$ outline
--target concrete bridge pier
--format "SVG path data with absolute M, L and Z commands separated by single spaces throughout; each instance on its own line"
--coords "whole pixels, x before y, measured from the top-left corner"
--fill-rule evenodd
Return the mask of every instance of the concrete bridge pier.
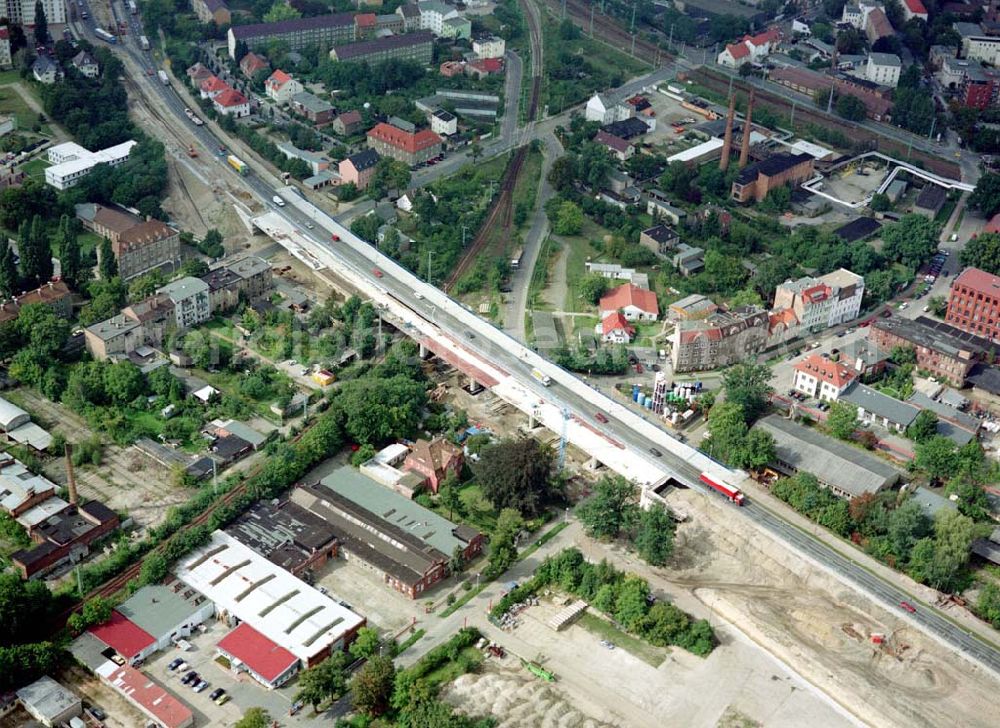
M 428 347 L 427 348 L 425 344 L 421 343 L 419 345 L 419 356 L 421 360 L 425 360 L 429 359 L 432 355 L 432 353 Z

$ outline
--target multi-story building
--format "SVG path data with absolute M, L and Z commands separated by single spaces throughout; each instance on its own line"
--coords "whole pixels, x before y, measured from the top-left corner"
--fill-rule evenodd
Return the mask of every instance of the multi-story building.
M 303 92 L 304 88 L 302 84 L 290 75 L 280 69 L 276 69 L 272 74 L 265 82 L 265 91 L 266 95 L 279 105 L 283 105 L 289 102 L 293 96 Z
M 179 262 L 181 257 L 179 232 L 158 220 L 151 219 L 140 221 L 117 236 L 117 240 L 112 243 L 112 249 L 117 259 L 120 278 L 127 280 L 167 264 L 173 265 Z
M 868 15 L 864 28 L 865 33 L 870 45 L 874 45 L 879 39 L 893 36 L 894 32 L 891 24 L 883 9 L 879 8 L 875 8 Z
M 292 111 L 308 119 L 316 126 L 322 126 L 333 121 L 335 114 L 334 108 L 331 104 L 307 91 L 303 91 L 292 96 L 290 100 Z
M 611 124 L 618 121 L 623 121 L 634 117 L 635 113 L 634 107 L 612 94 L 595 93 L 588 101 L 585 110 L 585 117 L 587 121 L 596 121 L 604 125 Z
M 671 337 L 671 355 L 673 370 L 677 372 L 704 370 L 727 366 L 750 359 L 765 348 L 768 340 L 769 314 L 759 307 L 744 307 L 730 311 L 718 311 L 703 319 L 678 322 Z
M 363 119 L 359 111 L 351 110 L 339 114 L 333 121 L 331 129 L 337 134 L 341 136 L 350 136 L 361 131 L 363 123 Z
M 77 185 L 82 178 L 86 176 L 99 164 L 106 164 L 110 166 L 116 166 L 126 161 L 137 142 L 131 140 L 96 152 L 92 152 L 73 142 L 67 142 L 51 147 L 48 151 L 48 160 L 52 166 L 45 169 L 45 179 L 47 184 L 59 190 L 65 190 Z
M 457 477 L 461 472 L 464 461 L 463 450 L 444 438 L 438 437 L 431 441 L 419 439 L 415 442 L 403 465 L 403 469 L 417 473 L 424 478 L 423 484 L 434 493 L 438 493 L 441 485 L 450 474 Z
M 29 304 L 43 304 L 49 307 L 61 318 L 69 318 L 72 311 L 72 294 L 65 282 L 60 280 L 47 282 L 35 289 L 30 290 L 16 297 L 12 300 L 0 301 L 0 324 L 17 319 L 20 309 Z
M 960 56 L 964 59 L 978 60 L 996 66 L 1000 61 L 1000 36 L 986 32 L 980 24 L 968 22 L 957 22 L 952 26 L 961 38 Z
M 1000 277 L 972 267 L 966 269 L 952 281 L 945 320 L 957 328 L 993 341 L 1000 339 Z
M 382 156 L 389 157 L 413 167 L 441 154 L 443 141 L 439 136 L 429 129 L 424 129 L 419 131 L 403 129 L 383 122 L 378 124 L 367 132 L 368 146 L 374 149 Z
M 366 188 L 375 172 L 380 156 L 375 149 L 367 149 L 347 157 L 339 163 L 339 172 L 342 184 L 353 183 L 357 189 L 362 190 Z
M 90 325 L 84 329 L 85 345 L 87 350 L 95 360 L 102 361 L 114 357 L 126 355 L 134 351 L 145 343 L 142 325 L 138 322 L 127 317 L 123 314 L 117 314 L 109 319 Z
M 790 309 L 794 312 L 799 324 L 804 330 L 815 332 L 852 320 L 858 316 L 864 294 L 864 278 L 844 269 L 840 269 L 820 277 L 804 277 L 794 281 L 788 280 L 776 287 L 773 309 L 777 310 Z
M 639 240 L 640 244 L 649 249 L 661 257 L 667 257 L 672 250 L 677 246 L 680 241 L 680 236 L 676 231 L 664 224 L 659 224 L 641 232 Z
M 211 317 L 211 307 L 209 287 L 205 282 L 197 278 L 189 277 L 183 277 L 160 288 L 157 292 L 164 294 L 170 299 L 174 306 L 176 328 L 180 331 L 186 330 L 205 322 Z
M 873 53 L 869 53 L 864 70 L 864 78 L 874 83 L 895 88 L 898 84 L 901 71 L 901 60 L 897 55 L 889 53 Z
M 928 13 L 921 0 L 903 0 L 900 4 L 902 8 L 904 16 L 907 21 L 916 18 L 926 22 L 928 19 Z
M 886 319 L 878 319 L 869 329 L 869 339 L 882 349 L 890 351 L 897 345 L 915 350 L 917 366 L 932 373 L 935 377 L 959 387 L 963 386 L 966 377 L 983 352 L 982 347 L 973 342 L 968 342 L 947 331 L 939 331 L 932 323 L 921 318 L 912 320 L 901 317 L 893 317 Z
M 208 285 L 210 306 L 212 313 L 228 311 L 235 309 L 239 303 L 239 288 L 240 276 L 224 267 L 218 267 L 199 278 Z
M 388 36 L 371 40 L 333 46 L 329 54 L 331 59 L 336 61 L 372 64 L 389 60 L 410 61 L 424 65 L 431 63 L 433 55 L 433 35 L 425 30 L 407 34 Z
M 0 68 L 8 68 L 12 66 L 12 58 L 10 40 L 10 35 L 8 25 L 0 26 Z
M 436 133 L 443 136 L 449 136 L 457 133 L 457 117 L 444 109 L 438 109 L 428 115 L 428 119 L 431 126 L 431 130 Z
M 232 21 L 231 13 L 225 1 L 226 0 L 192 0 L 192 7 L 197 17 L 204 23 L 214 23 L 218 26 L 230 25 Z
M 474 39 L 472 44 L 473 50 L 477 57 L 482 59 L 491 58 L 502 58 L 505 54 L 505 39 L 490 35 L 484 35 Z
M 35 14 L 36 0 L 6 0 L 6 11 L 3 15 L 11 22 L 31 27 L 35 26 Z M 49 26 L 66 24 L 67 20 L 66 0 L 41 0 L 41 7 L 44 13 L 46 21 Z
M 230 28 L 227 35 L 229 56 L 236 61 L 237 44 L 241 42 L 246 44 L 249 51 L 276 41 L 287 43 L 289 51 L 300 51 L 310 45 L 331 46 L 340 43 L 353 41 L 355 37 L 354 16 L 351 12 L 327 15 L 299 18 L 276 22 L 234 26 Z
M 66 561 L 76 561 L 84 557 L 89 551 L 90 544 L 114 531 L 119 525 L 120 521 L 117 514 L 99 501 L 92 501 L 63 511 L 32 527 L 30 535 L 35 543 L 32 547 L 15 552 L 9 558 L 23 579 L 29 579 L 46 573 Z
M 793 388 L 809 396 L 822 400 L 835 401 L 855 379 L 857 374 L 853 369 L 829 357 L 813 353 L 794 366 Z
M 420 15 L 420 30 L 428 30 L 438 37 L 468 38 L 471 36 L 471 24 L 469 20 L 463 17 L 455 7 L 436 0 L 427 0 L 416 5 Z
M 749 165 L 739 172 L 732 185 L 731 196 L 736 202 L 762 201 L 771 190 L 786 184 L 793 186 L 810 178 L 814 173 L 814 157 L 806 153 L 795 154 L 777 153 L 763 160 Z
M 780 31 L 775 27 L 753 36 L 748 35 L 736 43 L 727 45 L 717 58 L 717 63 L 731 68 L 736 68 L 746 62 L 757 63 L 763 60 L 779 46 L 781 41 Z
M 99 65 L 90 53 L 85 50 L 82 50 L 71 59 L 71 64 L 79 73 L 88 78 L 96 78 L 99 74 Z
M 249 301 L 254 301 L 269 293 L 273 286 L 272 266 L 265 260 L 257 256 L 248 256 L 239 260 L 226 264 L 227 269 L 237 274 L 241 280 L 238 284 L 239 295 Z

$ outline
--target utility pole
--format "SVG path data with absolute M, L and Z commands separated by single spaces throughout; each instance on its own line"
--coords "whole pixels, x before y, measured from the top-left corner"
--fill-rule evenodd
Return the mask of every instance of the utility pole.
M 792 107 L 790 121 L 790 130 L 794 132 L 794 116 L 796 108 L 796 101 L 792 100 Z
M 633 6 L 631 22 L 631 31 L 634 36 L 635 30 L 635 19 L 637 7 L 637 0 L 633 1 Z
M 596 4 L 592 4 L 591 8 L 590 21 L 590 36 L 592 39 L 594 35 L 593 33 L 594 15 Z
M 936 116 L 932 118 L 932 123 L 929 136 L 928 137 L 929 140 L 933 140 L 934 128 L 935 128 L 936 120 Z
M 466 244 L 466 240 L 467 226 L 463 224 L 462 227 L 462 247 L 464 248 Z
M 428 249 L 428 255 L 427 278 L 427 282 L 432 285 L 432 276 L 431 272 L 432 258 L 432 251 Z
M 635 49 L 636 35 L 633 29 L 632 38 L 631 50 L 631 54 L 634 58 L 635 54 Z

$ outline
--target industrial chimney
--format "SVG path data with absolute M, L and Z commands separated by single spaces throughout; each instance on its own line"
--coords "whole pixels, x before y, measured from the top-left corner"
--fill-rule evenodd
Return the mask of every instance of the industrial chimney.
M 735 94 L 730 97 L 724 137 L 724 145 L 722 149 L 722 156 L 720 160 L 719 169 L 724 172 L 727 170 L 730 160 L 735 112 Z
M 72 460 L 72 444 L 68 442 L 65 445 L 65 453 L 67 477 L 67 484 L 69 496 L 69 500 L 71 504 L 76 505 L 78 501 L 75 475 Z
M 742 169 L 746 166 L 749 157 L 750 141 L 752 125 L 752 114 L 755 98 L 754 91 L 751 87 L 743 129 L 741 148 L 738 167 Z

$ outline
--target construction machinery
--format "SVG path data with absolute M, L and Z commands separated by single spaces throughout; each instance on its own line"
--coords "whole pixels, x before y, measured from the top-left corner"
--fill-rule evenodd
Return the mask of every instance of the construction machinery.
M 533 661 L 527 661 L 522 658 L 521 661 L 522 665 L 532 674 L 548 682 L 555 682 L 555 675 L 551 672 L 547 670 L 537 663 Z
M 198 157 L 198 153 L 196 149 L 195 149 L 193 145 L 190 145 L 187 151 L 187 155 L 191 158 L 196 158 Z

